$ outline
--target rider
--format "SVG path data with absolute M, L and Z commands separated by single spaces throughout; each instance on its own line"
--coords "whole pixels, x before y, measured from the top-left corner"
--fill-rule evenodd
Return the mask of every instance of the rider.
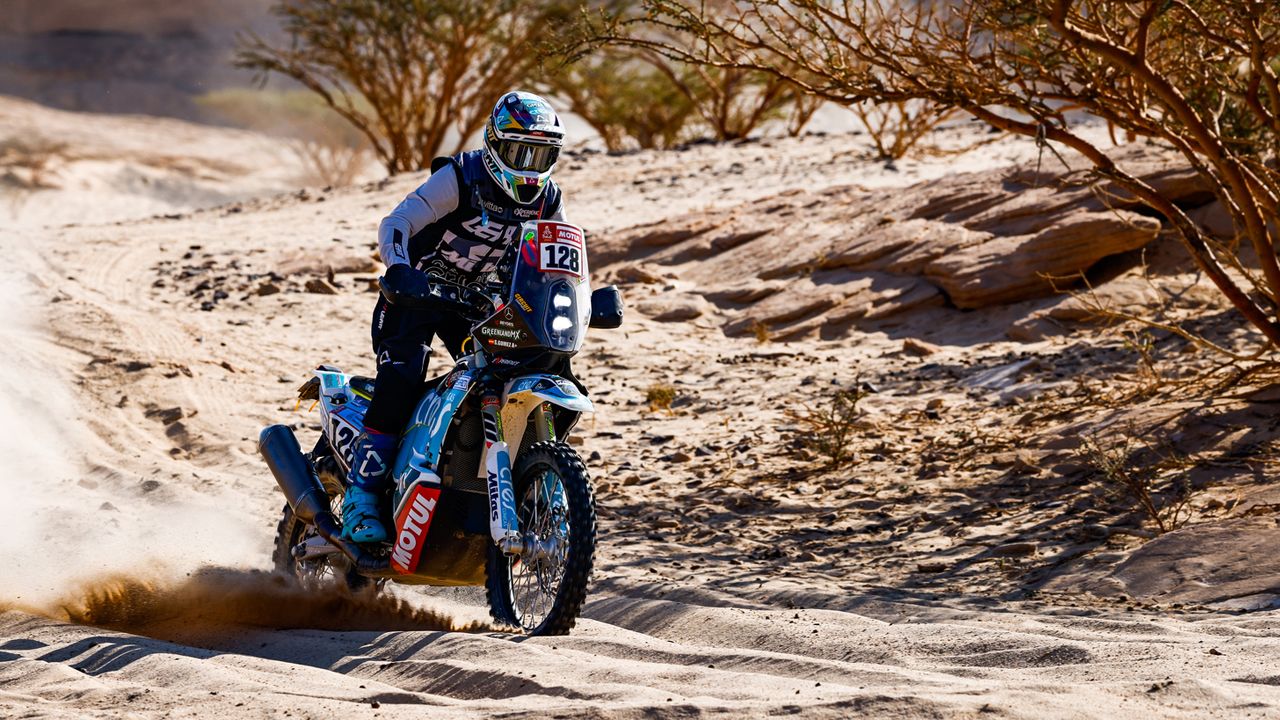
M 537 219 L 564 220 L 560 191 L 550 177 L 563 144 L 564 132 L 560 119 L 545 98 L 515 90 L 504 95 L 494 107 L 484 128 L 483 148 L 432 161 L 432 175 L 381 221 L 378 233 L 379 254 L 388 268 L 383 279 L 391 287 L 423 289 L 429 275 L 464 286 L 493 272 L 506 251 L 516 243 L 521 223 Z M 372 340 L 378 364 L 374 396 L 365 418 L 363 431 L 354 446 L 349 486 L 343 505 L 343 534 L 356 542 L 381 542 L 389 537 L 378 510 L 400 435 L 412 413 L 424 379 L 433 337 L 438 336 L 451 355 L 457 357 L 471 326 L 459 313 L 437 308 L 414 308 L 392 305 L 380 295 L 373 315 Z

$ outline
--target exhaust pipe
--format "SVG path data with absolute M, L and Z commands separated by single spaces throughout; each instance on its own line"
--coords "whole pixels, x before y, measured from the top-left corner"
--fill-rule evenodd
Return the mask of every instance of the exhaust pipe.
M 259 438 L 259 449 L 296 517 L 305 523 L 314 526 L 319 535 L 336 547 L 350 559 L 359 574 L 372 577 L 388 577 L 392 575 L 387 557 L 376 557 L 342 536 L 340 526 L 330 510 L 330 501 L 311 464 L 303 455 L 295 435 L 289 427 L 277 424 L 263 429 Z

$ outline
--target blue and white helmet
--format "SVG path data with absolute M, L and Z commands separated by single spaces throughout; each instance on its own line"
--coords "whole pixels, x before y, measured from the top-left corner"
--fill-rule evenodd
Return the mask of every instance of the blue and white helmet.
M 485 165 L 494 181 L 519 204 L 531 204 L 539 198 L 557 161 L 564 140 L 564 131 L 560 120 L 548 101 L 537 95 L 520 91 L 513 91 L 504 95 L 495 106 L 487 122 L 484 133 Z

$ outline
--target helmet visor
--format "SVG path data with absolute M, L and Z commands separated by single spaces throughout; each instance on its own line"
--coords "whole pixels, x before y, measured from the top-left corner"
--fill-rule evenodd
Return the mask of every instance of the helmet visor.
M 540 173 L 547 172 L 556 163 L 561 148 L 552 144 L 530 143 L 514 140 L 496 139 L 494 143 L 494 149 L 504 164 L 512 170 L 520 172 L 535 172 Z

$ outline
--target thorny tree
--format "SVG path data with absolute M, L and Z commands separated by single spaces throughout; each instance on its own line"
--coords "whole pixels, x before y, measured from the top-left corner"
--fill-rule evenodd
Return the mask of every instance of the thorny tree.
M 698 0 L 645 0 L 645 14 L 634 18 L 597 17 L 582 23 L 582 43 L 618 43 L 717 68 L 763 71 L 790 80 L 808 92 L 844 104 L 924 100 L 965 111 L 999 129 L 1065 145 L 1086 157 L 1114 192 L 1127 192 L 1163 215 L 1178 232 L 1196 264 L 1271 344 L 1280 343 L 1280 266 L 1276 252 L 1280 188 L 1277 154 L 1280 150 L 1280 14 L 1273 0 L 926 0 L 900 3 L 884 0 L 748 0 L 710 12 Z M 1079 133 L 1080 109 L 1127 131 L 1175 147 L 1207 181 L 1231 217 L 1242 243 L 1220 244 L 1206 234 L 1170 199 L 1117 164 L 1109 153 Z M 655 30 L 687 38 L 681 43 L 664 42 Z
M 275 47 L 256 35 L 242 37 L 236 64 L 259 71 L 263 81 L 270 72 L 290 77 L 311 90 L 368 138 L 377 156 L 391 173 L 425 169 L 441 150 L 451 130 L 455 139 L 454 151 L 461 150 L 468 137 L 481 128 L 493 103 L 503 92 L 528 79 L 538 60 L 530 45 L 552 25 L 565 19 L 569 6 L 554 1 L 484 0 L 295 0 L 274 6 L 291 40 L 286 46 Z
M 608 150 L 621 151 L 631 142 L 643 149 L 671 147 L 686 138 L 689 122 L 694 114 L 694 105 L 668 75 L 632 54 L 603 49 L 571 64 L 549 67 L 539 83 L 552 94 L 567 101 L 571 110 L 582 118 L 600 135 Z
M 581 41 L 575 31 L 562 27 L 562 36 L 545 41 L 541 47 L 544 53 L 559 60 L 570 69 L 576 66 L 596 68 L 611 61 L 625 60 L 629 67 L 639 69 L 639 77 L 652 77 L 655 72 L 681 94 L 717 141 L 743 139 L 764 122 L 784 119 L 789 133 L 796 134 L 807 123 L 819 104 L 788 78 L 775 73 L 698 61 L 697 37 L 656 23 L 645 23 L 647 0 L 611 0 L 594 12 L 584 11 L 584 18 L 598 14 L 616 23 L 628 23 L 644 36 L 644 41 L 632 44 L 614 43 L 603 49 Z M 722 17 L 735 12 L 733 3 L 726 0 L 704 0 L 698 5 L 702 12 Z M 642 114 L 653 110 L 654 101 L 633 106 L 632 112 Z M 677 53 L 665 52 L 667 47 L 680 49 Z

